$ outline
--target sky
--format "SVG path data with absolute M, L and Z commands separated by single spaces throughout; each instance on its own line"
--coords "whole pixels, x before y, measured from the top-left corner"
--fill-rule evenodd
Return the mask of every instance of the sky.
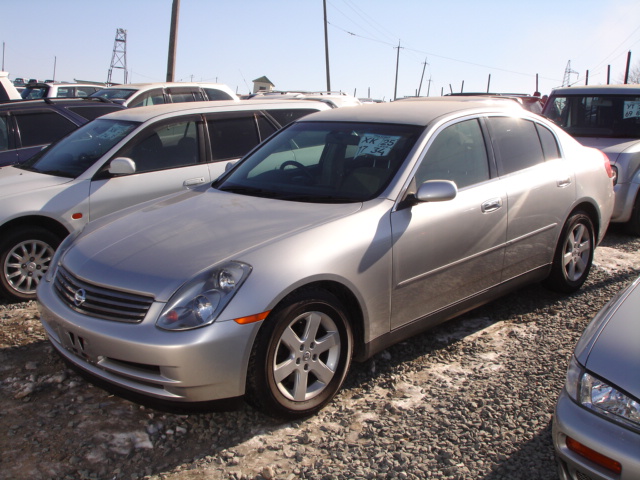
M 623 81 L 629 51 L 632 67 L 640 64 L 640 0 L 447 0 L 326 0 L 330 90 L 385 100 L 418 94 L 436 96 L 451 92 L 533 93 L 536 89 L 544 95 L 562 84 L 568 69 L 571 84 L 599 84 L 606 84 L 608 66 L 612 84 Z M 77 80 L 106 81 L 112 61 L 117 29 L 126 29 L 126 52 L 117 65 L 122 65 L 125 57 L 129 83 L 165 81 L 167 73 L 169 38 L 173 0 L 28 0 L 1 0 L 0 37 L 2 44 L 2 69 L 9 72 L 11 80 L 17 77 L 71 81 Z M 241 95 L 252 91 L 254 79 L 265 76 L 280 90 L 327 91 L 327 78 L 323 0 L 180 0 L 175 71 L 175 81 L 222 82 Z M 115 68 L 111 80 L 121 84 L 124 80 L 124 70 Z

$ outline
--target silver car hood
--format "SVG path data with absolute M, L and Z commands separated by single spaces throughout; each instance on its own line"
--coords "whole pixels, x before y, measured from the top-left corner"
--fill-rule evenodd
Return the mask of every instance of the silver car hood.
M 226 260 L 242 260 L 243 254 L 280 238 L 351 214 L 361 209 L 362 204 L 320 204 L 293 202 L 240 195 L 209 189 L 202 192 L 188 192 L 165 197 L 161 201 L 146 204 L 139 209 L 109 216 L 97 221 L 99 227 L 93 228 L 89 223 L 89 231 L 79 237 L 65 255 L 63 264 L 75 275 L 88 281 L 112 288 L 150 294 L 160 301 L 166 301 L 185 282 L 201 271 Z
M 611 309 L 610 316 L 592 335 L 586 351 L 581 356 L 587 355 L 585 365 L 587 369 L 605 380 L 626 391 L 636 398 L 640 398 L 640 313 L 640 283 L 636 281 L 635 286 L 628 296 L 624 295 L 618 299 L 618 305 Z
M 640 151 L 640 139 L 609 138 L 605 137 L 581 137 L 576 139 L 583 145 L 589 147 L 596 148 L 604 152 L 609 158 L 610 162 L 615 163 L 619 155 L 623 153 L 635 153 Z
M 58 185 L 70 182 L 72 179 L 64 177 L 60 177 L 33 172 L 9 166 L 0 168 L 0 198 L 27 192 L 32 192 L 36 190 Z

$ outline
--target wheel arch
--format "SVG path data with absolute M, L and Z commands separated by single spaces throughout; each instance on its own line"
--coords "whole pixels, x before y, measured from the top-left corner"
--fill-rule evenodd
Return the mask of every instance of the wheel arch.
M 599 211 L 593 204 L 587 201 L 583 201 L 575 206 L 570 212 L 567 219 L 574 215 L 576 212 L 581 211 L 585 213 L 590 219 L 593 225 L 594 231 L 596 238 L 594 241 L 594 248 L 598 244 L 604 235 L 605 232 L 600 232 L 601 226 L 601 219 Z
M 361 306 L 355 294 L 345 285 L 339 282 L 332 280 L 319 280 L 299 286 L 290 292 L 277 303 L 280 305 L 285 302 L 291 297 L 307 290 L 317 289 L 326 291 L 335 296 L 346 310 L 347 320 L 352 330 L 353 340 L 353 357 L 357 359 L 361 352 L 364 344 L 364 314 Z
M 63 239 L 67 236 L 70 232 L 63 224 L 51 218 L 38 215 L 30 215 L 13 219 L 0 226 L 0 235 L 3 235 L 19 227 L 25 226 L 28 227 L 41 227 L 46 229 Z

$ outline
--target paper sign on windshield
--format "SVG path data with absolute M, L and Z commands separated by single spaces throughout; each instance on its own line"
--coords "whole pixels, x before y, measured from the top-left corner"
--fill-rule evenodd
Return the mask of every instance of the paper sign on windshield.
M 634 118 L 640 118 L 640 101 L 624 101 L 623 119 Z
M 400 138 L 400 136 L 394 136 L 374 134 L 364 134 L 359 142 L 358 149 L 355 156 L 365 155 L 366 154 L 376 156 L 386 156 Z

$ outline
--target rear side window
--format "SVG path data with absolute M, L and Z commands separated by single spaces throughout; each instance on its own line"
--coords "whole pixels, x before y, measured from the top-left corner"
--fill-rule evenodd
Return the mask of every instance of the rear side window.
M 188 102 L 201 101 L 205 100 L 205 99 L 202 93 L 198 88 L 178 87 L 167 89 L 167 91 L 171 98 L 171 103 L 181 103 Z
M 215 101 L 218 100 L 232 100 L 233 98 L 232 96 L 227 93 L 223 91 L 212 88 L 204 88 L 204 91 L 209 100 Z
M 268 113 L 283 127 L 296 120 L 300 118 L 309 114 L 317 112 L 319 110 L 311 109 L 276 109 L 272 110 L 268 110 Z
M 22 145 L 24 147 L 42 145 L 48 144 L 64 136 L 77 128 L 75 124 L 68 119 L 56 112 L 50 111 L 43 112 L 20 114 L 15 115 L 15 119 L 17 123 Z
M 121 110 L 121 108 L 114 106 L 84 106 L 80 107 L 70 107 L 67 109 L 79 115 L 88 120 L 92 120 L 108 113 Z
M 212 157 L 214 161 L 218 161 L 226 159 L 238 158 L 243 156 L 261 141 L 258 133 L 256 120 L 253 114 L 246 116 L 233 118 L 215 119 L 210 119 L 207 121 L 211 145 Z
M 519 118 L 507 117 L 488 117 L 487 120 L 489 125 L 493 146 L 498 158 L 498 175 L 504 175 L 528 168 L 544 162 L 545 158 L 543 152 L 541 143 L 534 122 Z
M 545 160 L 555 159 L 560 157 L 560 153 L 557 141 L 555 135 L 548 129 L 540 124 L 536 124 L 536 126 L 542 146 Z

